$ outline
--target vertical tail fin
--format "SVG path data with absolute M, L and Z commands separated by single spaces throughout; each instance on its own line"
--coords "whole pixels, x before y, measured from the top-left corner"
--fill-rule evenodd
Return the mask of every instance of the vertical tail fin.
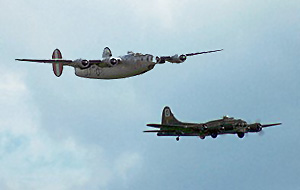
M 176 119 L 171 110 L 167 105 L 163 110 L 162 115 L 162 124 L 181 124 L 181 122 Z
M 52 63 L 53 71 L 56 76 L 59 77 L 61 76 L 63 69 L 63 63 Z M 59 49 L 55 49 L 52 55 L 52 59 L 59 60 L 57 59 L 62 59 L 62 55 Z
M 103 51 L 102 58 L 110 58 L 112 55 L 111 50 L 107 47 L 105 47 Z

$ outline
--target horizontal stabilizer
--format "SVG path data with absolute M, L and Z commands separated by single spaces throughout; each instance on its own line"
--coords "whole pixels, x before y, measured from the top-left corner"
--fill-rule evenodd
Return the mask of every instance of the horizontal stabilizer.
M 156 128 L 167 127 L 176 128 L 183 127 L 185 126 L 175 125 L 161 124 L 147 124 L 147 126 Z
M 159 128 L 163 126 L 160 124 L 148 124 L 146 125 L 150 127 Z
M 147 130 L 142 132 L 156 132 L 154 133 L 163 132 L 177 132 L 174 130 Z
M 145 132 L 160 132 L 160 130 L 145 130 L 147 131 L 142 131 Z

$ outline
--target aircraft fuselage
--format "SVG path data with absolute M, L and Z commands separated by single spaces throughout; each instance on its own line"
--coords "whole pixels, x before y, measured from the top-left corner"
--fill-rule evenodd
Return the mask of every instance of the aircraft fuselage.
M 154 62 L 153 61 L 153 55 L 136 53 L 131 53 L 126 55 L 117 57 L 121 59 L 121 63 L 115 65 L 111 67 L 101 67 L 96 65 L 92 65 L 92 66 L 86 69 L 75 68 L 75 74 L 80 77 L 88 78 L 101 79 L 114 79 L 130 77 L 142 74 L 153 69 L 156 63 Z

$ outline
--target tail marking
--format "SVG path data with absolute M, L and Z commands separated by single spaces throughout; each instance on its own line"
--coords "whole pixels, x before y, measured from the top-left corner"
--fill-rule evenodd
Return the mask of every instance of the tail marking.
M 53 71 L 56 76 L 59 77 L 62 75 L 63 69 L 63 63 L 52 63 Z M 52 55 L 52 59 L 53 59 L 57 60 L 62 59 L 62 55 L 59 49 L 55 49 Z

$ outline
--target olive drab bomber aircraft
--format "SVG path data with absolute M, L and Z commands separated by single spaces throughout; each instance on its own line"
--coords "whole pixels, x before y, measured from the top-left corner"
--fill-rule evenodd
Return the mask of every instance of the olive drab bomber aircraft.
M 170 108 L 166 106 L 163 110 L 162 115 L 162 120 L 161 124 L 146 124 L 150 127 L 159 128 L 159 130 L 148 130 L 143 132 L 152 133 L 157 133 L 157 136 L 177 136 L 176 139 L 178 142 L 181 136 L 197 136 L 204 140 L 206 136 L 210 136 L 215 139 L 218 135 L 229 134 L 236 134 L 240 138 L 244 137 L 245 133 L 254 132 L 261 132 L 263 128 L 279 125 L 281 125 L 281 123 L 268 124 L 264 124 L 258 123 L 249 124 L 245 121 L 241 119 L 235 119 L 232 117 L 225 116 L 222 118 L 217 120 L 213 120 L 205 123 L 188 123 L 182 122 L 176 119 L 172 112 Z
M 103 52 L 101 60 L 91 60 L 81 59 L 71 60 L 63 59 L 61 53 L 59 49 L 55 49 L 52 56 L 52 59 L 15 59 L 18 61 L 25 61 L 43 63 L 51 63 L 53 67 L 53 72 L 57 77 L 61 76 L 63 70 L 63 66 L 71 66 L 75 68 L 75 75 L 86 78 L 103 79 L 114 79 L 125 78 L 134 76 L 142 74 L 151 70 L 155 67 L 156 64 L 162 64 L 166 62 L 177 63 L 182 63 L 188 58 L 186 57 L 202 54 L 211 53 L 224 50 L 223 49 L 194 53 L 185 54 L 179 55 L 178 54 L 171 56 L 156 56 L 155 63 L 153 60 L 154 56 L 149 54 L 136 53 L 129 51 L 126 55 L 117 57 L 113 57 L 110 49 L 106 47 Z

